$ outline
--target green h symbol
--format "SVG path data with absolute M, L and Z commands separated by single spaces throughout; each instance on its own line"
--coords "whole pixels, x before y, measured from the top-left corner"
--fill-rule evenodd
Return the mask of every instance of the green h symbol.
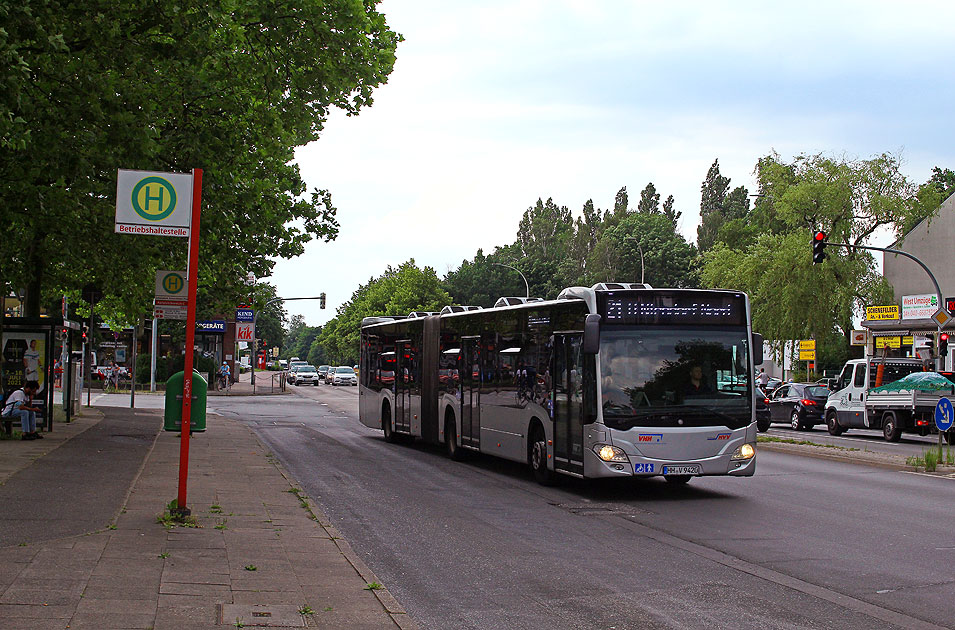
M 159 205 L 157 211 L 161 212 L 163 209 L 163 195 L 165 187 L 161 185 L 158 185 L 158 196 L 154 196 L 150 194 L 152 185 L 147 185 L 144 196 L 145 208 L 145 212 L 150 212 L 150 201 L 156 201 Z

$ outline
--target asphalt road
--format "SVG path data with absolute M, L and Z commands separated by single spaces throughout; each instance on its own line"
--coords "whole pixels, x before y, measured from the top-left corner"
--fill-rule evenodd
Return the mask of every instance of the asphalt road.
M 540 488 L 524 467 L 479 456 L 463 464 L 450 461 L 433 447 L 386 444 L 380 432 L 363 427 L 356 419 L 357 388 L 295 388 L 295 396 L 209 398 L 212 410 L 249 422 L 323 509 L 366 562 L 423 628 L 826 628 L 955 627 L 955 537 L 950 526 L 955 495 L 955 481 L 770 452 L 760 453 L 757 476 L 749 479 L 700 478 L 681 488 L 656 480 L 607 484 L 569 480 L 558 488 Z

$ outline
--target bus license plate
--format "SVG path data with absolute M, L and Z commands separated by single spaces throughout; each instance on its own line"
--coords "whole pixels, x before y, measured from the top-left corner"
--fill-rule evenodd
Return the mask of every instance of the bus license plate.
M 673 465 L 663 466 L 663 475 L 701 475 L 701 470 L 700 465 L 696 464 L 692 465 Z

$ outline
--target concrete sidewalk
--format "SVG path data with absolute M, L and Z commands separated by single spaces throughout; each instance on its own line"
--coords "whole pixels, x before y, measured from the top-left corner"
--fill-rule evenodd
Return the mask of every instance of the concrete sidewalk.
M 43 525 L 23 525 L 23 542 L 0 548 L 0 629 L 45 628 L 143 628 L 185 630 L 228 627 L 415 628 L 414 624 L 333 527 L 244 424 L 214 415 L 208 416 L 208 429 L 191 440 L 188 504 L 199 527 L 167 527 L 156 520 L 177 493 L 180 440 L 175 433 L 160 432 L 161 413 L 116 409 L 83 414 L 74 425 L 58 425 L 43 441 L 0 441 L 2 489 L 18 497 L 17 511 L 29 513 L 32 500 Z M 137 473 L 127 485 L 128 494 L 116 501 L 112 510 L 101 506 L 90 515 L 89 489 L 110 483 L 107 473 L 65 475 L 47 483 L 57 483 L 57 510 L 44 512 L 42 503 L 50 494 L 36 484 L 50 476 L 36 475 L 36 468 L 56 459 L 104 459 L 105 438 L 96 438 L 96 427 L 116 445 L 131 439 L 133 424 L 155 421 Z M 62 531 L 98 519 L 100 528 L 78 535 L 38 541 L 44 531 Z M 4 523 L 14 529 L 20 520 Z

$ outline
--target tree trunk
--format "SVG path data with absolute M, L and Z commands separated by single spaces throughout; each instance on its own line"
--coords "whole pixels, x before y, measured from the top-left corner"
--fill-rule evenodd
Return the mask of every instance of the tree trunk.
M 24 316 L 28 318 L 40 318 L 42 280 L 45 263 L 40 250 L 37 236 L 30 240 L 25 257 L 25 274 L 26 282 L 24 300 Z

